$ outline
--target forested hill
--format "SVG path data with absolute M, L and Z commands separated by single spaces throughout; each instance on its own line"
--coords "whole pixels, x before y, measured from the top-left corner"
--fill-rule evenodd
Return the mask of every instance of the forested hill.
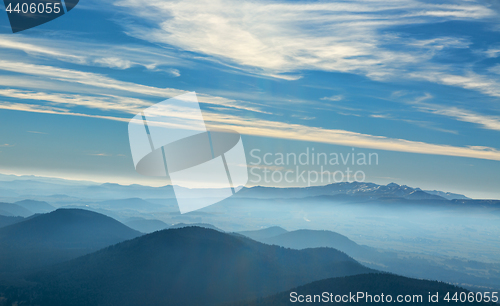
M 373 272 L 342 252 L 329 248 L 322 248 L 302 250 L 292 250 L 277 246 L 266 245 L 247 238 L 198 227 L 186 227 L 178 229 L 168 229 L 129 240 L 51 268 L 27 278 L 33 285 L 25 287 L 6 289 L 5 294 L 8 301 L 43 306 L 74 305 L 211 305 L 266 296 L 319 279 Z

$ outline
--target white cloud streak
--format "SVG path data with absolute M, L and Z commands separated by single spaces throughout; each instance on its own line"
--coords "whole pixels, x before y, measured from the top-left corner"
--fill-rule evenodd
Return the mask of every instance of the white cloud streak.
M 237 116 L 225 114 L 204 112 L 204 118 L 212 128 L 231 128 L 242 134 L 257 136 L 323 143 L 382 150 L 424 154 L 429 154 L 483 159 L 500 160 L 500 151 L 493 148 L 477 146 L 461 147 L 436 144 L 377 136 L 342 130 L 335 130 L 288 123 Z M 68 115 L 127 122 L 131 119 L 112 116 L 92 115 L 72 112 L 68 109 L 22 103 L 0 102 L 0 109 L 50 114 Z M 170 109 L 169 115 L 182 117 L 183 113 L 176 114 L 176 109 Z M 183 128 L 191 129 L 190 125 Z
M 0 101 L 0 109 L 8 110 L 13 111 L 22 111 L 27 112 L 48 114 L 61 115 L 65 115 L 82 117 L 102 119 L 118 121 L 128 122 L 131 120 L 128 118 L 123 118 L 112 116 L 93 115 L 81 113 L 72 112 L 68 109 L 52 107 L 47 106 L 24 103 L 14 103 L 10 102 Z
M 143 95 L 168 98 L 189 92 L 188 91 L 171 88 L 161 88 L 143 85 L 130 82 L 120 81 L 100 74 L 60 68 L 51 66 L 30 64 L 19 62 L 4 61 L 0 60 L 0 70 L 9 71 L 18 73 L 45 77 L 60 81 L 77 83 L 94 87 L 109 89 L 125 92 L 134 93 Z M 210 104 L 223 106 L 241 110 L 245 110 L 255 112 L 266 113 L 260 109 L 246 104 L 242 101 L 239 101 L 203 94 L 198 95 L 200 102 Z
M 340 101 L 344 98 L 343 97 L 342 95 L 334 95 L 336 96 L 325 97 L 321 98 L 321 100 L 336 101 Z
M 495 16 L 495 12 L 489 8 L 464 0 L 458 5 L 436 4 L 411 0 L 384 1 L 380 0 L 358 0 L 329 3 L 322 2 L 318 3 L 208 0 L 200 1 L 120 0 L 115 4 L 130 9 L 129 13 L 156 23 L 158 28 L 147 28 L 136 25 L 127 24 L 127 33 L 141 39 L 175 46 L 182 49 L 211 56 L 244 66 L 262 70 L 263 74 L 279 77 L 283 73 L 305 70 L 337 71 L 363 74 L 373 78 L 382 78 L 393 74 L 402 67 L 419 63 L 430 59 L 437 51 L 450 47 L 467 47 L 468 43 L 460 39 L 445 37 L 422 41 L 385 34 L 381 34 L 381 30 L 394 26 L 451 20 L 477 20 Z M 395 45 L 402 50 L 396 52 Z
M 476 1 L 459 0 L 442 4 L 412 0 L 357 0 L 330 3 L 270 2 L 266 1 L 194 0 L 172 1 L 150 0 L 117 0 L 116 5 L 127 8 L 130 14 L 156 23 L 157 28 L 145 27 L 129 23 L 125 25 L 128 34 L 138 38 L 157 43 L 162 43 L 215 58 L 231 66 L 235 65 L 254 73 L 290 80 L 300 78 L 301 71 L 310 70 L 329 71 L 360 74 L 376 80 L 411 78 L 424 79 L 428 81 L 478 91 L 486 95 L 500 96 L 500 87 L 498 82 L 489 81 L 487 77 L 468 72 L 468 65 L 458 69 L 463 71 L 450 73 L 450 67 L 431 62 L 435 55 L 446 49 L 468 48 L 470 43 L 466 38 L 445 36 L 428 39 L 417 39 L 397 34 L 397 26 L 442 22 L 451 20 L 474 21 L 486 21 L 498 16 L 497 12 L 486 5 Z M 500 53 L 498 48 L 486 51 L 485 56 L 496 57 Z M 437 73 L 436 77 L 427 77 Z
M 227 115 L 214 114 L 205 116 L 204 117 L 213 122 L 213 126 L 221 128 L 226 127 L 231 127 L 243 134 L 266 137 L 334 144 L 347 146 L 367 148 L 382 150 L 424 154 L 428 154 L 475 158 L 494 160 L 500 160 L 500 151 L 494 148 L 473 146 L 465 147 L 452 146 L 436 144 L 377 136 L 342 130 L 336 130 L 293 124 L 263 120 L 248 119 Z
M 500 64 L 498 64 L 488 69 L 488 71 L 489 71 L 496 74 L 500 75 Z
M 471 111 L 462 109 L 455 107 L 445 107 L 443 106 L 425 103 L 414 107 L 421 111 L 444 116 L 452 118 L 461 121 L 466 122 L 473 123 L 485 129 L 500 131 L 500 116 L 495 116 L 479 114 Z
M 160 50 L 142 46 L 97 44 L 97 43 L 53 39 L 37 38 L 22 36 L 0 35 L 0 48 L 22 51 L 31 56 L 49 58 L 60 61 L 90 66 L 95 66 L 106 67 L 116 69 L 126 69 L 136 66 L 142 66 L 149 70 L 162 71 L 170 73 L 174 70 L 179 71 L 172 68 L 165 68 L 165 66 L 188 66 L 189 62 L 173 54 L 167 50 Z
M 341 130 L 334 130 L 297 124 L 293 124 L 226 114 L 217 114 L 206 112 L 203 116 L 215 127 L 230 127 L 244 134 L 258 136 L 328 143 L 349 146 L 423 154 L 431 154 L 496 160 L 500 160 L 500 151 L 495 149 L 477 146 L 461 147 L 427 143 L 365 134 Z M 111 95 L 97 97 L 81 95 L 61 94 L 6 89 L 0 91 L 0 95 L 15 99 L 45 101 L 51 104 L 57 104 L 63 106 L 29 104 L 25 103 L 1 102 L 0 109 L 51 114 L 77 116 L 128 122 L 130 118 L 79 113 L 71 111 L 70 107 L 79 106 L 107 111 L 119 112 L 134 114 L 150 104 L 143 100 Z M 100 74 L 46 66 L 6 61 L 0 61 L 0 69 L 25 74 L 44 77 L 60 81 L 82 84 L 94 87 L 112 89 L 125 92 L 154 96 L 169 97 L 185 93 L 185 91 L 171 88 L 160 88 L 120 81 Z M 240 106 L 241 102 L 213 96 L 201 95 L 200 100 L 207 103 L 249 110 L 247 106 Z M 455 117 L 465 121 L 465 114 L 454 113 Z M 496 127 L 495 122 L 489 122 L 490 127 Z M 475 123 L 481 119 L 474 119 Z
M 410 73 L 409 75 L 417 79 L 421 79 L 445 85 L 454 86 L 477 91 L 489 96 L 500 97 L 500 81 L 491 76 L 485 76 L 470 72 L 463 76 L 450 74 L 437 71 L 429 71 L 425 72 L 418 72 Z
M 486 51 L 485 52 L 486 55 L 491 58 L 495 58 L 499 56 L 500 56 L 500 48 L 491 48 Z
M 153 103 L 143 100 L 112 95 L 106 96 L 88 96 L 69 94 L 51 93 L 27 91 L 12 89 L 0 89 L 0 96 L 24 100 L 30 100 L 45 101 L 54 104 L 63 104 L 67 107 L 83 106 L 87 108 L 103 110 L 104 111 L 112 111 L 131 114 L 137 114 L 143 109 L 152 105 Z
M 117 90 L 162 97 L 169 97 L 185 93 L 185 91 L 166 88 L 164 89 L 128 82 L 119 81 L 97 73 L 86 72 L 43 65 L 37 65 L 20 62 L 2 61 L 0 63 L 0 69 L 2 70 L 25 74 L 46 77 L 67 82 L 72 82 L 97 87 Z
M 102 58 L 94 59 L 94 63 L 106 67 L 120 69 L 127 69 L 131 67 L 132 67 L 133 63 L 131 61 L 115 57 L 106 57 Z

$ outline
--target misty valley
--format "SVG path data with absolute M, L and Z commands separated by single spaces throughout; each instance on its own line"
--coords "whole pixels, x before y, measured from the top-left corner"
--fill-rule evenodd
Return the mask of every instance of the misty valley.
M 171 186 L 157 187 L 79 182 L 37 177 L 19 177 L 15 179 L 3 175 L 0 185 L 0 305 L 294 305 L 290 298 L 291 293 L 314 296 L 329 291 L 333 300 L 353 292 L 376 295 L 422 295 L 421 305 L 450 305 L 443 299 L 447 293 L 480 294 L 500 291 L 500 200 L 471 200 L 462 195 L 436 191 L 427 191 L 398 184 L 342 183 L 300 188 L 281 188 L 259 187 L 244 188 L 236 195 L 211 206 L 185 214 L 180 214 Z M 439 301 L 428 301 L 430 292 L 440 296 Z M 495 304 L 491 298 L 476 304 Z M 355 303 L 371 303 L 364 299 Z

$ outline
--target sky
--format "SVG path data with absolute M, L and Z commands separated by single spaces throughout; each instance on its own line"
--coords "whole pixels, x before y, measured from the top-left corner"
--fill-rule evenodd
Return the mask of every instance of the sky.
M 408 0 L 300 1 L 195 1 L 131 0 L 109 1 L 82 0 L 70 13 L 45 24 L 13 35 L 5 12 L 0 18 L 0 174 L 35 175 L 126 184 L 166 185 L 165 178 L 145 177 L 135 172 L 128 141 L 127 126 L 130 119 L 148 107 L 169 98 L 193 91 L 197 93 L 205 120 L 212 127 L 228 127 L 241 133 L 250 168 L 266 167 L 274 171 L 295 170 L 297 165 L 261 165 L 250 155 L 280 154 L 312 152 L 330 154 L 378 154 L 378 164 L 352 165 L 351 170 L 364 172 L 366 181 L 382 184 L 393 182 L 426 189 L 456 192 L 475 198 L 500 198 L 500 5 L 493 0 L 419 1 Z M 256 180 L 252 174 L 248 185 L 287 186 L 305 186 L 299 179 L 291 183 Z M 348 165 L 325 165 L 328 171 L 345 171 Z M 320 171 L 319 165 L 307 164 L 298 170 Z

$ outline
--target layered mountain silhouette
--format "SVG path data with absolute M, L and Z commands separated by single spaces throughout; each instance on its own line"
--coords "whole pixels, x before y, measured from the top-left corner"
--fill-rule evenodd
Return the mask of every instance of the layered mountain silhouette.
M 224 231 L 211 224 L 203 223 L 193 223 L 189 224 L 183 223 L 178 223 L 169 227 L 169 229 L 176 229 L 188 227 L 194 227 L 192 226 L 198 227 L 215 230 L 220 232 L 224 232 Z
M 33 213 L 33 212 L 19 205 L 11 203 L 1 203 L 0 201 L 0 215 L 7 216 L 16 216 L 27 217 L 34 214 Z
M 449 305 L 456 302 L 443 300 L 448 292 L 450 300 L 456 292 L 459 294 L 463 292 L 467 295 L 470 291 L 459 287 L 436 281 L 420 280 L 389 274 L 374 274 L 368 274 L 326 279 L 317 281 L 301 286 L 261 299 L 251 301 L 232 304 L 234 306 L 273 306 L 296 305 L 298 302 L 299 295 L 302 295 L 301 300 L 306 301 L 308 295 L 312 302 L 300 303 L 298 304 L 316 305 L 332 304 L 332 302 L 321 302 L 322 294 L 327 291 L 327 299 L 332 299 L 332 294 L 335 302 L 335 295 L 346 296 L 347 302 L 339 302 L 343 305 L 371 304 L 375 305 L 391 303 L 397 303 L 398 296 L 401 295 L 402 304 L 413 305 Z M 492 303 L 472 303 L 466 302 L 458 304 L 475 305 L 495 305 Z M 437 295 L 436 303 L 429 301 L 429 295 Z M 359 299 L 351 299 L 351 296 L 356 296 L 359 291 L 365 295 L 359 295 Z M 382 292 L 384 295 L 384 302 L 380 301 Z M 386 302 L 389 294 L 391 297 L 391 302 Z M 291 295 L 292 291 L 296 293 Z M 371 299 L 366 296 L 370 295 Z M 376 296 L 379 298 L 378 303 Z
M 467 197 L 460 195 L 456 195 L 442 192 L 441 197 L 437 191 L 426 192 L 418 188 L 414 188 L 404 185 L 400 185 L 393 183 L 386 185 L 380 185 L 372 183 L 362 182 L 341 182 L 322 186 L 278 188 L 257 186 L 249 188 L 245 188 L 238 193 L 238 197 L 265 198 L 299 198 L 323 196 L 342 195 L 370 197 L 374 197 L 378 198 L 385 197 L 393 197 L 416 200 L 420 200 L 424 199 L 429 200 L 447 200 L 447 198 L 467 199 Z
M 263 242 L 265 240 L 263 239 L 274 237 L 283 234 L 287 233 L 288 231 L 278 226 L 272 226 L 274 227 L 265 228 L 260 230 L 248 231 L 241 231 L 237 233 L 248 237 L 257 241 Z
M 345 236 L 332 231 L 322 230 L 309 230 L 303 229 L 294 231 L 282 233 L 277 235 L 256 240 L 267 244 L 283 246 L 284 247 L 296 249 L 301 249 L 323 247 L 331 247 L 342 251 L 351 256 L 358 256 L 367 255 L 367 253 L 374 252 L 375 249 L 359 245 Z M 254 238 L 258 236 L 253 233 Z M 265 232 L 267 230 L 261 230 Z
M 373 272 L 342 252 L 328 248 L 294 250 L 262 244 L 247 238 L 223 233 L 209 229 L 197 227 L 187 227 L 178 229 L 169 229 L 142 236 L 50 268 L 26 278 L 35 285 L 15 290 L 7 290 L 6 295 L 9 302 L 56 306 L 57 305 L 215 305 L 266 296 L 319 279 Z
M 485 265 L 477 262 L 456 260 L 440 258 L 436 258 L 407 254 L 402 254 L 391 251 L 380 250 L 370 247 L 358 244 L 351 240 L 345 236 L 332 231 L 322 230 L 299 230 L 287 232 L 271 237 L 259 237 L 258 232 L 267 233 L 276 227 L 250 232 L 253 239 L 267 244 L 280 246 L 299 250 L 309 248 L 328 247 L 337 249 L 347 254 L 367 266 L 376 269 L 411 277 L 430 279 L 434 279 L 453 283 L 466 284 L 472 283 L 492 288 L 496 290 L 500 289 L 500 278 L 498 274 L 491 272 L 488 278 L 481 278 L 474 274 L 474 269 L 480 273 L 485 270 L 494 271 L 498 269 L 498 265 Z M 467 269 L 467 274 L 463 271 Z M 239 232 L 243 234 L 246 232 Z
M 64 194 L 70 196 L 82 198 L 107 199 L 132 198 L 153 199 L 160 199 L 161 204 L 170 208 L 175 205 L 175 196 L 172 185 L 160 187 L 143 186 L 134 184 L 128 186 L 110 183 L 98 184 L 83 182 L 79 185 L 73 184 L 68 185 L 68 181 L 51 179 L 31 176 L 29 180 L 0 181 L 0 189 L 4 195 L 10 194 L 14 196 L 35 194 L 47 196 L 57 194 Z M 433 190 L 424 190 L 394 183 L 383 185 L 365 182 L 342 182 L 320 186 L 279 188 L 258 186 L 249 188 L 244 188 L 237 193 L 236 197 L 261 198 L 300 198 L 339 194 L 375 197 L 397 197 L 409 199 L 426 199 L 443 200 L 468 199 L 465 195 Z
M 109 217 L 86 210 L 74 209 L 59 209 L 47 214 L 42 214 L 0 229 L 0 275 L 6 276 L 13 274 L 17 275 L 41 267 L 71 259 L 100 249 L 110 245 L 140 236 L 140 233 Z
M 134 229 L 143 233 L 150 233 L 168 228 L 170 226 L 169 225 L 162 221 L 154 219 L 148 219 L 137 217 L 133 218 L 132 218 L 125 222 L 125 225 L 129 226 L 130 228 Z
M 340 234 L 328 231 L 299 230 L 289 232 L 279 227 L 229 234 L 219 233 L 224 239 L 208 235 L 201 229 L 201 238 L 186 236 L 187 245 L 178 244 L 173 249 L 167 248 L 183 239 L 164 236 L 164 232 L 189 229 L 194 225 L 221 230 L 205 222 L 224 226 L 228 230 L 239 230 L 248 226 L 244 221 L 250 209 L 255 227 L 275 223 L 290 229 L 305 226 L 332 228 L 326 218 L 323 224 L 317 223 L 322 209 L 342 215 L 352 209 L 364 209 L 367 218 L 384 216 L 412 216 L 413 212 L 429 214 L 441 222 L 445 220 L 464 237 L 462 250 L 471 250 L 475 240 L 482 234 L 480 223 L 484 215 L 491 224 L 500 216 L 500 200 L 473 200 L 461 195 L 438 191 L 428 191 L 397 184 L 344 183 L 302 188 L 281 188 L 259 187 L 245 188 L 233 197 L 206 210 L 187 215 L 179 215 L 171 187 L 125 186 L 114 184 L 72 184 L 56 181 L 36 182 L 34 177 L 31 181 L 0 182 L 0 190 L 16 193 L 16 199 L 31 198 L 52 203 L 31 200 L 0 204 L 0 285 L 14 279 L 26 279 L 27 287 L 17 287 L 8 296 L 11 302 L 22 301 L 40 305 L 139 304 L 151 300 L 151 305 L 197 305 L 229 303 L 242 299 L 250 300 L 324 278 L 350 274 L 342 270 L 335 270 L 333 275 L 320 270 L 329 264 L 321 252 L 337 252 L 333 248 L 345 253 L 364 266 L 365 272 L 371 269 L 424 279 L 436 279 L 479 290 L 500 289 L 500 264 L 448 257 L 441 245 L 443 236 L 437 235 L 421 254 L 382 250 L 360 245 Z M 402 218 L 397 224 L 388 219 L 383 220 L 384 230 L 395 224 L 409 235 L 402 235 L 406 240 L 421 223 L 405 225 Z M 76 209 L 51 210 L 66 205 L 72 205 L 87 210 L 75 219 L 68 212 Z M 202 288 L 216 286 L 230 289 L 229 297 L 219 288 L 209 302 L 204 301 L 211 291 Z M 349 226 L 365 223 L 361 218 L 352 224 L 337 227 L 349 233 Z M 250 291 L 243 294 L 243 285 L 237 284 L 241 277 Z M 281 209 L 284 214 L 269 217 L 268 206 L 272 213 Z M 193 297 L 190 283 L 202 292 Z M 396 239 L 394 243 L 410 246 L 414 243 Z M 144 251 L 132 242 L 143 240 Z M 37 226 L 28 225 L 41 218 L 46 219 Z M 350 232 L 364 235 L 370 228 Z M 469 224 L 460 222 L 469 220 L 472 214 L 477 217 Z M 497 245 L 491 244 L 493 261 Z M 140 232 L 153 234 L 138 238 Z M 201 242 L 206 238 L 211 242 L 207 246 Z M 305 272 L 305 265 L 316 272 Z M 295 266 L 304 269 L 294 274 Z M 114 236 L 115 231 L 129 234 Z M 478 257 L 464 256 L 470 259 L 483 260 Z M 229 274 L 234 270 L 244 276 Z M 115 220 L 125 221 L 126 227 Z M 100 222 L 111 227 L 95 225 Z M 347 267 L 344 261 L 337 266 Z M 73 229 L 72 224 L 82 225 Z M 392 245 L 384 240 L 384 246 Z M 257 241 L 251 241 L 241 234 Z M 212 261 L 218 269 L 212 268 Z M 418 252 L 413 248 L 408 252 Z
M 116 209 L 125 210 L 130 209 L 138 211 L 145 211 L 149 212 L 160 211 L 167 209 L 164 205 L 156 204 L 151 203 L 145 200 L 138 198 L 129 198 L 127 199 L 123 199 L 109 200 L 98 203 L 100 208 L 109 209 Z
M 56 208 L 46 202 L 27 199 L 28 200 L 24 200 L 13 203 L 15 204 L 25 208 L 34 213 L 47 213 L 56 210 Z

